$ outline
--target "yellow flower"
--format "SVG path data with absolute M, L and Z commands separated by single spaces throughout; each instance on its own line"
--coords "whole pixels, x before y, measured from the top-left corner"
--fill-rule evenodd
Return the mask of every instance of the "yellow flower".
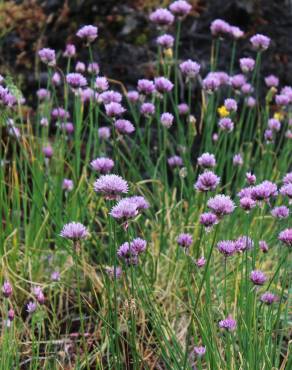
M 172 48 L 167 48 L 169 49 L 165 49 L 164 52 L 165 57 L 166 57 L 170 59 L 173 57 L 173 52 Z
M 275 112 L 273 117 L 275 117 L 273 118 L 279 121 L 282 121 L 284 118 L 284 114 L 281 112 Z
M 217 109 L 217 111 L 220 116 L 221 117 L 225 117 L 229 116 L 230 113 L 229 112 L 224 105 L 220 107 Z

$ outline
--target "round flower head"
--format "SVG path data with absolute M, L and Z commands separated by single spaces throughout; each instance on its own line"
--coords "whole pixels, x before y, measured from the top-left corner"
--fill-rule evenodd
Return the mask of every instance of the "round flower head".
M 250 186 L 248 187 L 242 188 L 238 194 L 237 194 L 239 198 L 247 197 L 251 197 L 252 196 L 252 192 L 254 188 Z
M 117 254 L 119 258 L 124 260 L 127 265 L 137 265 L 138 263 L 138 255 L 135 249 L 133 248 L 132 247 L 132 243 L 124 242 L 118 249 Z
M 168 48 L 172 48 L 174 44 L 174 37 L 172 35 L 166 34 L 164 34 L 160 36 L 156 39 L 157 44 L 162 47 L 168 49 Z
M 40 88 L 37 92 L 37 96 L 40 101 L 47 100 L 45 99 L 50 99 L 50 91 L 46 89 L 41 88 L 41 90 Z
M 79 88 L 83 87 L 87 85 L 87 81 L 85 77 L 79 73 L 70 73 L 66 76 L 66 80 L 70 87 L 74 88 Z
M 82 224 L 77 222 L 70 222 L 72 223 L 65 224 L 60 234 L 60 236 L 67 239 L 74 240 L 74 241 L 83 239 L 87 238 L 89 233 L 88 232 L 87 228 Z
M 27 307 L 26 311 L 29 313 L 32 313 L 36 311 L 37 306 L 35 302 L 30 301 L 27 305 L 26 307 Z
M 68 134 L 70 135 L 71 134 L 74 132 L 74 126 L 72 122 L 67 122 L 65 123 L 61 123 L 60 127 Z
M 144 95 L 148 95 L 152 94 L 155 90 L 155 86 L 153 81 L 152 80 L 144 79 L 140 79 L 142 80 L 138 80 L 137 88 L 140 93 Z
M 76 54 L 76 49 L 75 45 L 71 44 L 67 44 L 66 47 L 65 52 L 64 50 L 63 56 L 67 58 L 71 58 L 75 56 Z
M 265 242 L 267 241 L 261 240 L 259 242 L 259 247 L 263 253 L 267 253 L 269 249 L 268 244 Z
M 62 185 L 62 189 L 63 189 L 69 192 L 73 190 L 74 186 L 74 184 L 72 180 L 68 179 L 65 178 L 63 181 Z
M 13 289 L 11 285 L 8 281 L 5 281 L 2 287 L 2 290 L 4 297 L 8 298 L 12 295 Z
M 154 23 L 160 26 L 166 26 L 171 25 L 174 21 L 174 17 L 172 13 L 168 10 L 163 8 L 160 8 L 151 13 L 149 19 Z
M 268 129 L 264 131 L 264 137 L 267 143 L 272 142 L 273 140 L 273 131 L 269 129 Z
M 79 61 L 76 63 L 75 70 L 77 72 L 85 72 L 86 68 L 85 64 L 83 62 Z
M 164 127 L 169 128 L 171 127 L 173 123 L 174 117 L 171 113 L 166 112 L 162 114 L 160 119 L 161 121 L 161 123 Z
M 218 223 L 218 217 L 214 214 L 210 212 L 206 212 L 206 213 L 201 214 L 200 219 L 200 224 L 201 224 L 207 228 L 207 230 L 210 229 L 214 225 Z
M 246 83 L 246 77 L 242 74 L 238 74 L 236 75 L 235 75 L 230 78 L 230 82 L 233 88 L 237 90 L 240 90 L 242 86 Z
M 84 40 L 88 43 L 90 43 L 94 41 L 97 37 L 98 33 L 98 28 L 94 26 L 90 25 L 86 25 L 79 29 L 77 33 L 76 32 L 77 37 L 78 37 Z
M 161 93 L 170 92 L 173 88 L 173 83 L 168 79 L 164 77 L 156 77 L 154 81 L 156 90 Z
M 113 267 L 106 267 L 105 271 L 110 278 L 112 279 L 116 278 L 114 279 L 119 279 L 121 277 L 122 273 L 122 268 L 118 266 L 117 265 L 115 269 L 114 265 Z
M 225 240 L 227 241 L 221 241 L 217 243 L 217 247 L 218 251 L 224 255 L 226 257 L 232 256 L 236 251 L 236 246 L 235 242 L 230 240 Z
M 249 185 L 254 185 L 256 181 L 256 176 L 250 172 L 247 172 L 246 175 L 246 181 L 247 181 Z
M 242 197 L 240 200 L 240 207 L 246 211 L 248 212 L 256 206 L 256 201 L 251 198 L 247 196 L 246 197 Z
M 20 135 L 20 131 L 17 127 L 13 126 L 11 126 L 8 128 L 8 132 L 9 136 L 10 136 L 17 139 L 20 138 L 21 134 Z
M 138 212 L 137 207 L 135 203 L 131 202 L 131 200 L 124 198 L 119 201 L 112 209 L 110 213 L 111 216 L 116 219 L 126 220 L 137 216 Z
M 199 358 L 205 355 L 206 351 L 206 347 L 204 346 L 198 346 L 194 347 L 194 354 L 197 355 L 195 356 Z
M 247 98 L 246 101 L 247 106 L 251 108 L 255 107 L 256 103 L 256 99 L 255 98 L 250 96 L 250 97 Z
M 118 132 L 122 134 L 130 134 L 134 132 L 135 131 L 135 127 L 133 125 L 129 120 L 123 119 L 118 119 L 114 124 L 115 127 Z
M 52 84 L 55 86 L 59 86 L 61 83 L 61 77 L 59 73 L 57 72 L 55 72 L 52 77 Z
M 192 245 L 193 241 L 192 235 L 187 233 L 181 233 L 177 238 L 177 242 L 180 246 L 184 248 L 188 248 Z
M 112 102 L 110 103 L 105 105 L 106 114 L 111 117 L 119 116 L 125 112 L 125 110 L 120 103 Z
M 212 139 L 215 144 L 218 140 L 219 138 L 219 135 L 216 133 L 215 132 L 212 136 Z
M 109 139 L 111 134 L 110 129 L 109 127 L 103 126 L 98 129 L 98 136 L 99 138 L 104 140 Z
M 243 160 L 241 154 L 235 154 L 233 157 L 233 165 L 239 166 L 243 165 Z
M 138 101 L 139 99 L 139 93 L 137 91 L 133 90 L 134 91 L 129 91 L 127 94 L 127 99 L 128 97 L 129 101 L 133 103 Z
M 197 162 L 199 166 L 206 168 L 211 168 L 216 166 L 216 162 L 215 155 L 207 152 L 208 153 L 203 153 L 199 158 L 198 156 Z
M 101 92 L 108 90 L 109 86 L 107 78 L 105 77 L 99 76 L 101 77 L 96 77 L 95 82 L 95 86 L 98 91 Z
M 14 310 L 11 308 L 8 310 L 8 315 L 7 315 L 9 320 L 12 321 L 14 320 L 15 314 Z
M 229 196 L 219 194 L 214 197 L 209 199 L 207 203 L 208 208 L 212 210 L 213 213 L 219 217 L 230 214 L 234 211 L 235 207 L 234 203 Z
M 94 186 L 94 190 L 98 193 L 105 195 L 107 199 L 117 199 L 120 195 L 128 192 L 128 185 L 126 181 L 121 177 L 117 175 L 111 174 L 109 175 L 104 175 L 95 181 Z
M 284 176 L 283 180 L 283 184 L 285 185 L 292 184 L 292 172 L 289 173 L 288 173 Z
M 82 102 L 88 102 L 93 99 L 94 95 L 95 94 L 93 89 L 89 88 L 84 88 L 86 89 L 80 89 L 78 92 L 78 93 L 80 97 Z
M 279 83 L 279 78 L 273 75 L 268 75 L 270 76 L 265 77 L 265 83 L 267 87 L 278 87 Z
M 210 28 L 211 30 L 211 34 L 216 37 L 219 36 L 223 36 L 230 33 L 230 26 L 226 21 L 219 19 L 215 19 L 211 24 Z
M 189 59 L 180 64 L 179 67 L 183 75 L 188 78 L 194 78 L 199 74 L 200 70 L 200 65 L 196 62 Z
M 178 110 L 180 115 L 186 115 L 189 111 L 189 106 L 185 103 L 180 103 L 178 106 Z
M 285 133 L 285 137 L 290 140 L 292 139 L 292 130 L 288 129 L 290 130 L 287 130 Z
M 146 116 L 150 116 L 154 114 L 155 112 L 155 108 L 154 104 L 150 103 L 143 103 L 140 108 L 140 111 L 142 115 Z
M 243 37 L 244 35 L 244 33 L 239 27 L 235 26 L 230 26 L 230 30 L 229 34 L 236 40 Z
M 288 208 L 285 206 L 281 206 L 273 208 L 271 212 L 272 216 L 279 219 L 283 219 L 288 217 L 289 215 L 289 208 Z
M 202 192 L 211 191 L 215 190 L 218 185 L 220 181 L 220 178 L 217 176 L 211 171 L 206 171 L 200 175 L 199 176 L 197 181 L 194 187 L 195 187 L 195 189 Z
M 292 246 L 292 228 L 287 228 L 279 233 L 278 239 L 285 244 L 290 247 Z
M 241 92 L 246 95 L 248 95 L 252 93 L 253 93 L 254 89 L 252 85 L 250 83 L 246 83 L 242 85 L 241 88 Z
M 47 158 L 51 158 L 53 155 L 53 148 L 49 145 L 44 147 L 43 147 L 42 151 L 45 157 Z
M 107 91 L 105 91 L 98 96 L 98 101 L 103 103 L 106 105 L 112 103 L 112 102 L 119 103 L 122 101 L 122 95 L 118 92 L 111 90 Z
M 240 252 L 252 249 L 254 247 L 254 243 L 252 239 L 247 236 L 240 236 L 235 242 L 235 246 L 237 251 Z
M 225 117 L 226 118 L 221 118 L 218 123 L 219 127 L 224 131 L 230 132 L 233 131 L 234 127 L 234 125 L 233 121 L 229 118 Z
M 264 304 L 270 305 L 277 301 L 278 301 L 278 297 L 274 294 L 270 292 L 264 292 L 266 293 L 262 294 L 260 298 L 261 302 L 266 303 Z
M 146 240 L 139 238 L 134 238 L 130 244 L 132 250 L 138 255 L 144 252 L 145 252 L 146 248 L 147 248 L 147 244 Z
M 183 162 L 182 157 L 174 155 L 176 156 L 169 157 L 167 161 L 168 161 L 168 165 L 173 168 L 176 167 L 181 167 L 183 166 Z
M 48 48 L 44 48 L 40 50 L 39 50 L 38 54 L 42 62 L 47 65 L 52 67 L 56 65 L 56 61 L 55 50 Z
M 49 122 L 47 118 L 43 117 L 42 119 L 41 117 L 40 124 L 40 125 L 44 127 L 48 127 L 49 126 Z
M 280 106 L 286 106 L 290 103 L 290 99 L 289 96 L 282 94 L 278 94 L 280 95 L 276 95 L 275 98 L 276 104 Z
M 237 325 L 236 320 L 233 319 L 231 315 L 229 315 L 226 319 L 219 321 L 219 327 L 226 330 L 230 331 L 234 331 L 235 330 Z
M 191 12 L 192 7 L 187 1 L 183 0 L 176 0 L 178 1 L 174 1 L 169 7 L 170 11 L 175 15 L 181 17 L 185 16 Z
M 225 99 L 224 104 L 225 108 L 229 111 L 233 111 L 236 112 L 237 110 L 237 104 L 236 100 L 230 98 L 226 98 L 228 99 Z
M 242 58 L 238 61 L 240 62 L 240 67 L 243 73 L 252 72 L 255 66 L 255 60 L 252 58 Z
M 99 64 L 95 62 L 91 62 L 93 63 L 89 63 L 87 69 L 88 72 L 92 74 L 97 74 L 95 75 L 99 74 L 100 70 Z
M 201 257 L 195 261 L 195 265 L 196 264 L 198 268 L 202 268 L 206 263 L 206 260 L 203 256 Z
M 262 271 L 258 270 L 253 270 L 250 274 L 250 280 L 256 285 L 263 285 L 266 281 L 267 279 L 265 275 Z
M 53 282 L 55 282 L 60 281 L 61 277 L 59 272 L 58 271 L 54 271 L 52 272 L 50 277 Z
M 260 34 L 256 34 L 250 38 L 250 42 L 251 42 L 253 48 L 257 51 L 262 51 L 267 50 L 270 44 L 270 38 L 264 35 Z
M 277 186 L 273 183 L 269 181 L 265 181 L 260 184 L 253 187 L 251 193 L 252 200 L 253 199 L 258 201 L 269 200 L 270 197 L 278 195 L 277 194 Z
M 90 163 L 92 169 L 103 174 L 109 173 L 113 168 L 114 166 L 114 162 L 112 159 L 105 157 L 99 157 L 101 158 L 97 158 Z
M 283 196 L 287 196 L 291 201 L 292 197 L 292 183 L 287 183 L 289 184 L 284 185 L 280 188 L 280 192 Z
M 203 89 L 207 91 L 206 92 L 210 94 L 217 90 L 220 86 L 220 82 L 219 78 L 216 75 L 212 74 L 208 74 L 203 81 Z
M 57 107 L 52 110 L 51 115 L 53 119 L 60 119 L 65 120 L 70 118 L 70 116 L 69 112 L 65 110 L 65 109 L 61 107 Z

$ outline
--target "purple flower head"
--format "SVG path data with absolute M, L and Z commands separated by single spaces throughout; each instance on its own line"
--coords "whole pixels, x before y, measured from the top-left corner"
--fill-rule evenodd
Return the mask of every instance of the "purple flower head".
M 154 23 L 160 26 L 166 26 L 171 25 L 174 21 L 174 17 L 172 13 L 168 10 L 163 8 L 159 8 L 150 14 L 149 19 Z
M 292 138 L 292 130 L 288 129 L 290 130 L 288 130 L 285 132 L 285 136 L 286 138 L 291 140 Z
M 66 76 L 66 80 L 69 85 L 74 89 L 83 87 L 87 85 L 87 81 L 85 77 L 82 74 L 78 73 L 70 73 Z
M 160 36 L 156 39 L 157 44 L 161 46 L 161 47 L 168 48 L 172 48 L 174 44 L 174 37 L 172 35 L 168 34 L 164 34 Z
M 264 131 L 264 138 L 266 141 L 268 143 L 273 141 L 273 131 L 270 129 L 268 129 Z
M 234 241 L 228 240 L 224 240 L 226 241 L 221 241 L 217 243 L 217 247 L 218 251 L 224 255 L 226 257 L 232 256 L 236 251 L 236 245 Z
M 232 132 L 234 128 L 234 124 L 232 120 L 230 118 L 226 117 L 225 118 L 221 118 L 218 123 L 219 126 L 223 131 Z
M 251 197 L 252 191 L 253 191 L 253 187 L 249 186 L 249 187 L 242 188 L 238 194 L 237 194 L 239 198 L 247 197 Z
M 144 209 L 148 209 L 150 206 L 147 200 L 142 196 L 133 196 L 128 198 L 126 198 L 134 204 L 139 211 Z
M 200 215 L 200 224 L 201 224 L 206 227 L 207 230 L 210 230 L 212 226 L 213 226 L 219 222 L 218 217 L 214 214 L 210 212 L 207 212 Z
M 176 155 L 175 156 L 169 157 L 167 161 L 169 166 L 172 168 L 177 167 L 182 167 L 183 165 L 183 161 L 181 157 Z
M 89 233 L 87 228 L 82 224 L 78 222 L 70 222 L 72 223 L 65 224 L 60 234 L 61 237 L 72 240 L 78 240 L 85 239 L 88 237 Z
M 43 117 L 42 119 L 41 117 L 40 124 L 40 125 L 44 127 L 48 127 L 49 126 L 49 122 L 47 118 Z
M 194 348 L 194 352 L 196 356 L 197 357 L 199 358 L 204 356 L 206 352 L 206 347 L 204 346 L 195 346 Z
M 86 68 L 85 64 L 83 62 L 79 61 L 76 63 L 75 70 L 77 72 L 85 72 Z
M 65 109 L 61 107 L 57 107 L 52 110 L 51 115 L 53 119 L 61 119 L 65 120 L 70 118 L 70 116 L 69 112 L 65 110 Z
M 220 178 L 211 171 L 205 171 L 204 173 L 200 174 L 196 183 L 194 187 L 197 190 L 202 192 L 211 191 L 215 190 L 218 185 L 220 181 Z
M 92 169 L 102 174 L 106 174 L 110 172 L 113 168 L 114 166 L 114 162 L 112 159 L 105 157 L 101 157 L 97 158 L 90 163 Z
M 147 244 L 146 240 L 139 238 L 134 238 L 130 244 L 132 250 L 138 255 L 144 252 L 145 252 L 146 248 L 147 248 Z
M 207 152 L 205 153 L 204 153 L 199 157 L 198 157 L 197 161 L 198 165 L 204 168 L 211 168 L 216 166 L 216 162 L 215 155 Z
M 150 116 L 154 114 L 155 112 L 155 108 L 154 104 L 150 103 L 143 103 L 141 106 L 140 110 L 141 114 L 143 114 L 145 116 Z
M 192 7 L 187 1 L 183 0 L 176 0 L 178 1 L 174 1 L 169 7 L 170 11 L 175 15 L 179 17 L 183 17 L 190 13 Z
M 48 145 L 44 147 L 43 146 L 42 151 L 43 153 L 46 158 L 51 158 L 53 155 L 53 148 L 49 145 Z
M 181 247 L 185 248 L 189 248 L 193 242 L 193 239 L 191 234 L 185 233 L 181 233 L 177 238 L 177 242 Z
M 247 181 L 249 185 L 254 185 L 256 181 L 256 176 L 250 172 L 247 172 L 246 175 L 246 181 Z
M 282 242 L 288 246 L 292 247 L 292 228 L 287 228 L 279 233 L 278 239 Z
M 261 240 L 259 242 L 259 247 L 263 253 L 267 253 L 269 249 L 268 244 L 265 242 L 267 241 Z
M 288 208 L 285 206 L 280 206 L 272 209 L 271 212 L 272 216 L 279 219 L 283 219 L 288 217 L 289 215 L 289 208 Z
M 215 132 L 212 136 L 212 139 L 214 143 L 218 141 L 219 137 L 220 136 L 216 133 Z
M 195 261 L 195 265 L 196 264 L 198 268 L 202 268 L 206 263 L 206 260 L 204 256 L 203 256 L 199 258 Z
M 138 101 L 139 99 L 139 93 L 137 91 L 133 90 L 134 91 L 129 91 L 127 94 L 127 99 L 128 97 L 129 101 L 133 103 Z
M 86 25 L 79 29 L 77 33 L 76 32 L 77 37 L 78 37 L 84 40 L 88 43 L 90 43 L 94 41 L 97 37 L 98 33 L 98 28 L 94 26 L 90 25 Z
M 95 84 L 95 88 L 100 92 L 104 92 L 104 91 L 108 90 L 109 86 L 107 78 L 105 77 L 99 76 L 101 77 L 96 77 Z
M 76 49 L 75 45 L 71 44 L 67 44 L 66 47 L 65 52 L 64 50 L 63 56 L 67 58 L 71 58 L 75 56 L 76 54 Z
M 278 87 L 279 83 L 279 78 L 273 75 L 268 75 L 270 76 L 265 77 L 265 83 L 267 87 Z
M 275 98 L 276 104 L 280 106 L 286 106 L 290 103 L 290 99 L 289 96 L 282 94 L 278 94 L 280 95 L 276 95 Z
M 200 70 L 200 65 L 196 62 L 189 59 L 180 64 L 179 67 L 183 75 L 188 78 L 194 78 L 199 74 Z
M 229 75 L 225 72 L 219 71 L 215 71 L 217 72 L 211 72 L 207 75 L 210 76 L 212 76 L 218 79 L 220 84 L 220 86 L 225 86 L 223 85 L 229 86 L 230 84 L 230 79 Z
M 39 50 L 38 54 L 42 62 L 47 65 L 52 67 L 56 65 L 56 61 L 55 50 L 48 48 L 44 48 L 40 50 Z
M 129 120 L 123 119 L 118 119 L 114 124 L 115 127 L 118 132 L 122 134 L 130 134 L 134 132 L 135 131 L 135 127 L 134 126 Z
M 140 79 L 142 80 L 138 80 L 137 88 L 140 93 L 144 95 L 148 95 L 152 94 L 155 90 L 155 86 L 153 81 L 152 80 L 144 79 Z
M 226 98 L 228 99 L 225 99 L 224 104 L 225 108 L 229 111 L 232 111 L 236 112 L 238 107 L 237 104 L 236 100 L 230 98 Z
M 86 89 L 80 89 L 78 92 L 79 96 L 80 94 L 81 101 L 85 103 L 86 102 L 88 102 L 93 99 L 94 95 L 95 94 L 93 89 L 89 88 L 84 88 Z
M 241 154 L 237 153 L 239 154 L 235 154 L 233 157 L 233 165 L 238 166 L 242 166 L 243 164 L 243 160 Z
M 74 131 L 74 126 L 72 122 L 68 122 L 64 123 L 61 123 L 60 127 L 69 135 L 73 133 Z
M 252 72 L 255 66 L 255 60 L 252 58 L 242 58 L 238 61 L 240 62 L 240 67 L 243 73 Z
M 8 134 L 12 137 L 17 139 L 20 138 L 21 134 L 20 135 L 20 131 L 17 127 L 13 126 L 10 126 L 8 129 Z
M 98 75 L 100 71 L 100 68 L 98 63 L 94 62 L 90 63 L 89 62 L 87 69 L 87 70 L 89 73 Z
M 113 218 L 125 221 L 138 215 L 138 212 L 136 204 L 131 201 L 131 200 L 127 198 L 123 198 L 113 207 L 110 213 L 110 214 Z
M 236 328 L 237 324 L 236 319 L 235 321 L 231 315 L 229 315 L 226 319 L 219 321 L 219 327 L 223 329 L 225 329 L 229 331 L 234 331 Z
M 274 131 L 279 131 L 281 127 L 281 124 L 279 120 L 272 118 L 268 120 L 268 125 L 269 129 L 270 129 Z
M 73 190 L 74 186 L 74 184 L 72 180 L 68 179 L 65 178 L 63 181 L 62 185 L 62 189 L 63 189 L 69 192 Z
M 105 91 L 98 96 L 98 101 L 101 102 L 106 105 L 112 103 L 112 102 L 119 103 L 122 101 L 122 95 L 118 92 L 111 90 L 107 91 Z
M 46 89 L 42 88 L 38 90 L 37 91 L 37 96 L 40 101 L 47 100 L 45 99 L 50 99 L 50 91 Z
M 156 90 L 161 93 L 170 92 L 173 88 L 173 83 L 168 79 L 164 77 L 156 77 L 154 81 Z
M 276 184 L 266 180 L 267 181 L 264 181 L 260 184 L 253 187 L 251 191 L 251 198 L 257 201 L 269 200 L 269 198 L 277 195 L 277 188 Z
M 285 185 L 292 184 L 292 172 L 289 173 L 288 173 L 284 176 L 283 180 L 283 184 Z
M 138 263 L 138 257 L 137 253 L 132 247 L 132 243 L 124 242 L 118 249 L 117 254 L 119 258 L 124 260 L 127 265 L 137 265 Z
M 8 298 L 12 295 L 13 289 L 11 285 L 8 281 L 4 281 L 2 288 L 2 290 L 4 297 Z
M 112 279 L 116 278 L 114 279 L 119 279 L 121 277 L 122 273 L 122 268 L 118 266 L 116 266 L 116 269 L 113 265 L 112 267 L 107 267 L 106 266 L 105 271 L 110 278 Z
M 239 27 L 235 26 L 230 26 L 230 30 L 229 34 L 236 40 L 243 37 L 244 35 L 244 33 Z
M 234 203 L 229 196 L 228 196 L 220 194 L 214 197 L 209 199 L 207 203 L 208 208 L 211 209 L 214 214 L 220 218 L 221 217 L 225 215 L 231 214 L 234 211 L 235 207 Z
M 240 236 L 235 242 L 236 251 L 241 252 L 252 249 L 254 247 L 254 243 L 252 239 L 247 236 Z
M 262 271 L 258 270 L 253 270 L 250 274 L 250 280 L 256 285 L 263 285 L 266 281 L 267 280 L 266 276 Z
M 283 196 L 287 196 L 291 201 L 292 197 L 292 183 L 287 183 L 289 184 L 284 185 L 280 188 L 280 192 Z
M 257 51 L 262 51 L 267 50 L 270 44 L 270 38 L 264 35 L 260 34 L 256 34 L 250 38 L 250 42 L 251 42 L 253 48 Z
M 189 106 L 185 103 L 180 103 L 178 106 L 178 110 L 180 115 L 186 115 L 189 111 Z
M 230 82 L 233 88 L 237 90 L 240 90 L 242 86 L 246 83 L 246 77 L 242 74 L 238 74 L 236 75 L 235 75 L 230 78 Z
M 98 193 L 105 195 L 107 199 L 116 199 L 122 194 L 124 194 L 128 192 L 128 185 L 126 181 L 121 177 L 117 175 L 111 174 L 109 175 L 104 175 L 95 181 L 94 186 L 94 190 Z
M 247 98 L 246 103 L 248 107 L 253 108 L 256 104 L 256 100 L 255 98 L 250 96 L 250 97 Z
M 166 112 L 162 114 L 160 119 L 161 121 L 161 123 L 164 127 L 169 128 L 171 127 L 173 123 L 174 117 L 171 113 Z
M 256 206 L 256 201 L 251 198 L 248 196 L 244 197 L 243 196 L 240 200 L 240 207 L 246 211 L 248 212 Z
M 35 286 L 34 288 L 33 286 L 32 292 L 35 296 L 39 304 L 44 304 L 45 300 L 45 297 L 41 287 L 37 286 Z
M 60 281 L 60 279 L 61 277 L 59 272 L 57 271 L 53 271 L 51 274 L 51 280 L 54 282 Z
M 260 298 L 261 302 L 266 303 L 264 304 L 270 305 L 277 301 L 278 301 L 278 297 L 274 294 L 270 292 L 264 292 L 266 293 L 262 294 Z
M 120 103 L 112 102 L 110 103 L 105 105 L 106 114 L 111 117 L 119 116 L 125 112 L 125 110 Z
M 52 84 L 56 86 L 59 86 L 61 83 L 61 77 L 59 73 L 57 72 L 55 72 L 52 77 Z
M 241 88 L 241 92 L 246 95 L 248 95 L 252 93 L 253 93 L 254 89 L 252 85 L 250 83 L 246 83 L 242 85 Z
M 30 314 L 36 311 L 37 306 L 35 302 L 31 301 L 27 304 L 26 308 L 27 306 L 27 310 L 26 311 Z
M 11 308 L 8 310 L 8 315 L 7 315 L 9 320 L 12 321 L 14 320 L 15 314 L 14 310 Z
M 286 86 L 282 88 L 281 91 L 281 95 L 285 95 L 289 98 L 289 102 L 292 103 L 292 87 L 290 86 Z
M 109 139 L 111 135 L 110 128 L 105 126 L 98 128 L 98 136 L 99 138 L 104 140 Z
M 216 75 L 209 73 L 205 78 L 203 81 L 203 89 L 206 90 L 207 93 L 212 93 L 217 90 L 220 86 L 220 81 L 218 77 Z
M 212 22 L 210 27 L 211 33 L 213 36 L 218 37 L 218 36 L 222 37 L 225 35 L 230 33 L 231 26 L 225 21 L 220 19 L 217 19 Z

